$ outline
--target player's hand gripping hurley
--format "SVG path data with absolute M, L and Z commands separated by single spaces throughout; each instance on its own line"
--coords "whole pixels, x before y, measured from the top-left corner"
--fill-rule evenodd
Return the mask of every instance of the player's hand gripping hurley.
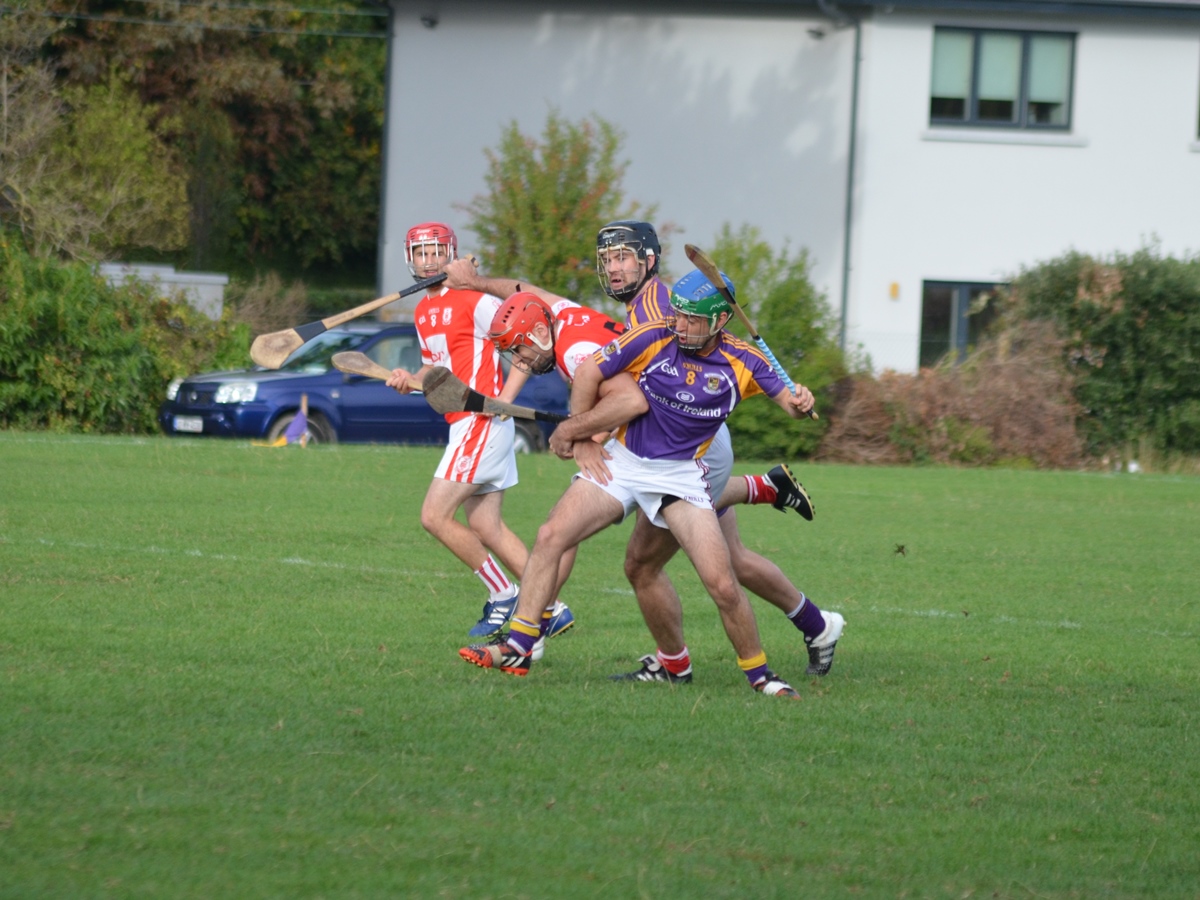
M 745 312 L 728 289 L 715 264 L 704 252 L 694 245 L 685 243 L 685 253 L 689 259 L 697 268 L 718 290 L 731 307 L 738 318 L 747 329 L 751 337 L 776 372 L 789 389 L 795 392 L 795 383 L 777 359 L 764 340 L 758 333 Z M 815 420 L 819 418 L 814 407 L 806 414 Z

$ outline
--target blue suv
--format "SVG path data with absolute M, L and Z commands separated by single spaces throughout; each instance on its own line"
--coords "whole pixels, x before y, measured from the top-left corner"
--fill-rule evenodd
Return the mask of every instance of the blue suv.
M 386 368 L 420 369 L 420 349 L 414 325 L 367 322 L 349 323 L 322 333 L 295 351 L 279 370 L 251 369 L 199 374 L 172 382 L 158 414 L 159 425 L 167 435 L 212 436 L 274 440 L 283 434 L 298 412 L 302 393 L 308 396 L 308 432 L 310 442 L 446 444 L 449 428 L 443 416 L 431 409 L 421 394 L 401 395 L 378 380 L 342 373 L 332 367 L 331 355 L 344 350 L 358 350 Z M 565 415 L 569 407 L 569 389 L 557 375 L 530 378 L 515 401 L 519 404 Z M 517 452 L 544 450 L 553 424 L 516 419 Z

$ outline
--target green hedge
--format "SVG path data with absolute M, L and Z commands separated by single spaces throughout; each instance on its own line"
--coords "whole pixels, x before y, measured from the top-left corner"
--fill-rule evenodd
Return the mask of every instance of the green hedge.
M 113 288 L 88 265 L 30 257 L 16 236 L 0 233 L 0 427 L 128 434 L 155 432 L 155 414 L 171 378 L 207 369 L 248 366 L 249 329 L 227 318 L 215 323 L 183 302 L 163 300 L 150 285 L 136 284 Z
M 1091 453 L 1098 453 L 1147 440 L 1161 452 L 1191 454 L 1200 453 L 1200 257 L 1179 259 L 1162 256 L 1155 246 L 1127 255 L 1118 254 L 1103 260 L 1074 252 L 1021 272 L 1007 293 L 1011 312 L 1021 318 L 1051 320 L 1066 341 L 1066 358 L 1076 376 L 1076 397 L 1084 410 L 1079 425 Z

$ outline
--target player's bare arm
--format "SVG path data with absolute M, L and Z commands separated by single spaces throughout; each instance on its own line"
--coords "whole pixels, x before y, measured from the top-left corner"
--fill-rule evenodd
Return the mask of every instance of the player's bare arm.
M 551 438 L 550 449 L 563 459 L 574 458 L 586 472 L 580 450 L 593 451 L 587 454 L 588 459 L 602 459 L 607 457 L 601 452 L 596 452 L 588 445 L 601 443 L 616 429 L 646 412 L 649 405 L 644 394 L 630 375 L 624 373 L 600 382 L 598 391 L 599 400 L 590 410 L 577 414 L 557 428 Z
M 536 286 L 510 278 L 487 276 L 479 274 L 473 259 L 464 257 L 449 263 L 443 268 L 447 275 L 446 286 L 452 289 L 480 291 L 504 299 L 522 290 L 533 293 L 549 303 L 553 304 L 567 299 Z
M 529 377 L 529 373 L 514 365 L 505 380 L 504 387 L 497 398 L 505 402 L 513 402 Z
M 815 400 L 809 389 L 798 383 L 795 387 L 795 393 L 785 388 L 771 398 L 778 405 L 792 418 L 799 419 L 806 417 L 815 404 Z

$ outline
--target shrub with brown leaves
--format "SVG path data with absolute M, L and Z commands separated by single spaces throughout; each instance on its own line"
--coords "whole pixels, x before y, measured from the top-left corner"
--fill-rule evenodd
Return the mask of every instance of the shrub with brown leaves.
M 297 281 L 285 288 L 281 279 L 274 271 L 255 276 L 252 282 L 232 285 L 227 292 L 227 299 L 234 312 L 234 320 L 246 323 L 255 335 L 277 331 L 303 324 L 307 317 L 307 291 L 303 282 Z
M 840 385 L 839 400 L 829 416 L 832 423 L 815 458 L 833 461 L 878 464 L 929 462 L 971 465 L 1012 464 L 1054 468 L 1076 467 L 1083 461 L 1083 444 L 1075 429 L 1079 408 L 1073 397 L 1073 381 L 1063 362 L 1063 345 L 1048 323 L 1018 322 L 998 331 L 960 366 L 947 362 L 910 376 L 887 371 L 879 377 L 855 376 Z

